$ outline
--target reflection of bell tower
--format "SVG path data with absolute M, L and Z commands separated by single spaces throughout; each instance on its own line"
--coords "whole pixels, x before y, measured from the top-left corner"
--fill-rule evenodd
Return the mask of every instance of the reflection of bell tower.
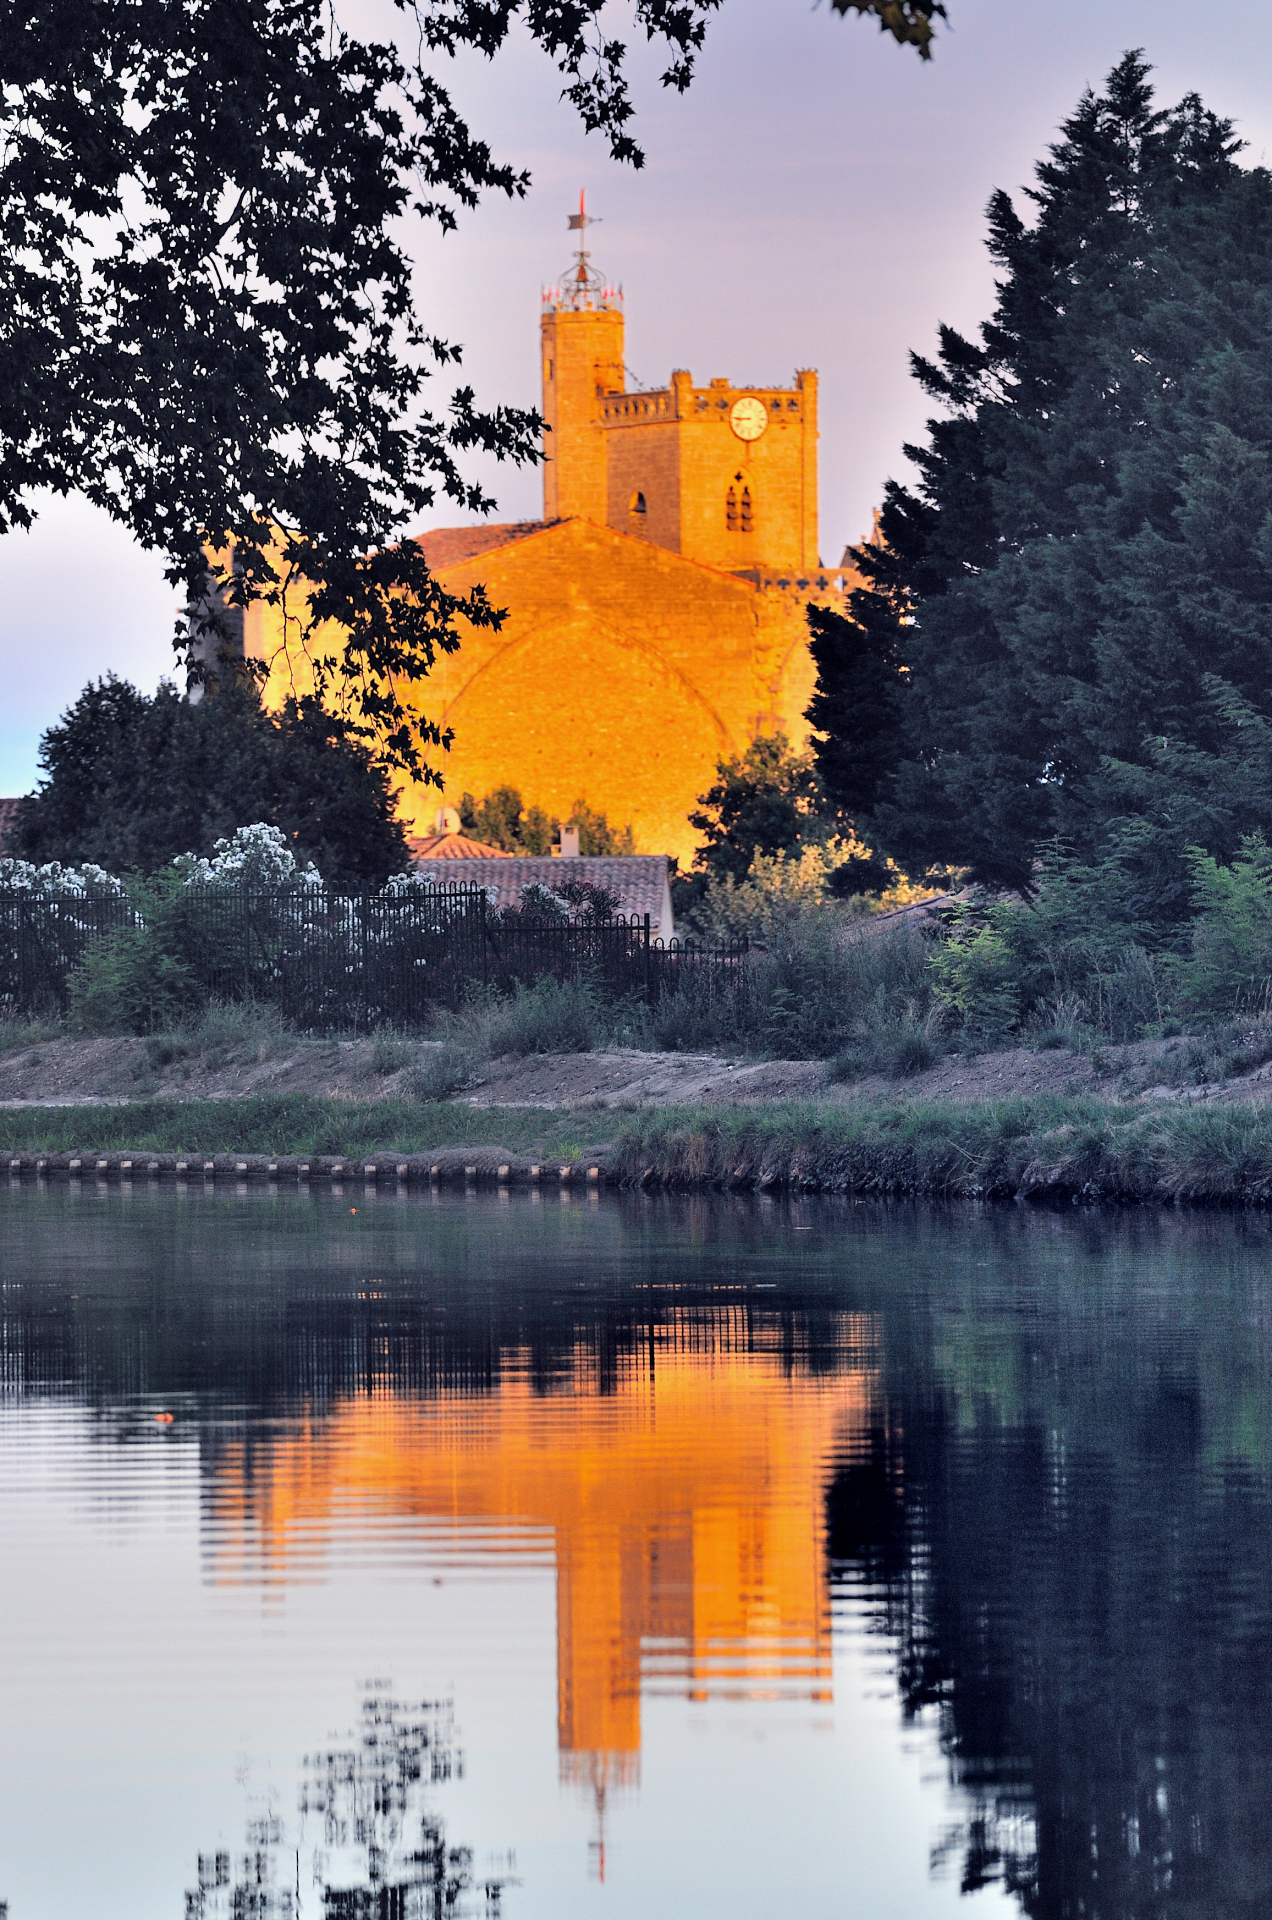
M 585 229 L 592 224 L 581 193 L 578 213 L 569 217 L 569 228 L 580 235 L 574 264 L 560 284 L 544 291 L 541 323 L 543 415 L 550 432 L 545 436 L 544 517 L 546 521 L 579 516 L 604 524 L 607 512 L 606 444 L 600 426 L 602 396 L 624 392 L 624 326 L 621 289 L 605 285 L 589 263 Z

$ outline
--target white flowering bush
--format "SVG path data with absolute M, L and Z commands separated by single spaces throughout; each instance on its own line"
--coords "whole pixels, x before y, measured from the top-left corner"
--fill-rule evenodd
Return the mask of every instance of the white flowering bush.
M 381 889 L 382 893 L 390 897 L 413 896 L 427 892 L 444 890 L 444 883 L 440 886 L 433 878 L 414 869 L 410 868 L 390 875 Z
M 55 861 L 39 865 L 16 858 L 2 858 L 0 862 L 0 892 L 13 892 L 48 898 L 76 899 L 118 897 L 125 893 L 124 882 L 90 861 L 75 869 Z
M 250 888 L 295 887 L 322 888 L 322 877 L 312 862 L 301 868 L 281 829 L 261 822 L 237 829 L 232 837 L 215 840 L 213 858 L 180 855 L 173 863 L 188 886 L 193 884 Z
M 522 887 L 520 894 L 521 911 L 557 919 L 568 920 L 570 916 L 570 904 L 565 898 L 543 883 L 535 881 Z

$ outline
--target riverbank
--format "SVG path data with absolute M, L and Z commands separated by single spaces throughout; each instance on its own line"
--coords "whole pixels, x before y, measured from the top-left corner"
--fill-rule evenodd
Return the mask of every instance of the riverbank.
M 644 1114 L 629 1120 L 606 1158 L 606 1177 L 618 1186 L 660 1186 L 670 1190 L 750 1190 L 926 1196 L 1062 1203 L 1080 1202 L 1268 1205 L 1272 1200 L 1272 1111 L 1257 1105 L 1162 1106 L 1044 1097 L 957 1105 L 900 1102 L 870 1111 L 795 1105 L 753 1111 Z
M 12 1174 L 184 1175 L 516 1182 L 563 1178 L 623 1188 L 902 1195 L 1063 1203 L 1272 1205 L 1272 1109 L 1254 1103 L 1186 1106 L 1054 1096 L 951 1104 L 898 1098 L 866 1108 L 810 1101 L 762 1103 L 735 1108 L 672 1106 L 626 1113 L 323 1099 L 296 1095 L 195 1102 L 153 1101 L 86 1107 L 0 1109 L 0 1164 Z
M 620 1112 L 677 1107 L 734 1108 L 800 1103 L 871 1110 L 900 1104 L 945 1106 L 1046 1098 L 1094 1099 L 1102 1103 L 1256 1104 L 1272 1100 L 1272 1026 L 1240 1039 L 1186 1036 L 1101 1047 L 1019 1045 L 981 1052 L 952 1048 L 902 1079 L 877 1072 L 847 1071 L 842 1061 L 597 1046 L 585 1051 L 534 1051 L 502 1054 L 385 1033 L 354 1039 L 320 1039 L 298 1034 L 255 1009 L 214 1008 L 192 1029 L 147 1037 L 97 1037 L 0 1025 L 0 1109 L 152 1102 L 193 1106 L 227 1101 L 295 1099 L 402 1108 L 401 1124 L 422 1106 L 438 1103 L 469 1111 Z

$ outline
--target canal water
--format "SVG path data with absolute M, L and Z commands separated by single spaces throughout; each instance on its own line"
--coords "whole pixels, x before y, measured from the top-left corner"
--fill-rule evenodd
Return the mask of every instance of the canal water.
M 0 1190 L 0 1900 L 13 1920 L 228 1920 L 240 1914 L 386 1920 L 500 1913 L 513 1920 L 784 1916 L 1251 1916 L 1272 1908 L 1272 1224 L 1259 1217 L 1055 1214 L 825 1202 L 180 1189 L 88 1181 Z

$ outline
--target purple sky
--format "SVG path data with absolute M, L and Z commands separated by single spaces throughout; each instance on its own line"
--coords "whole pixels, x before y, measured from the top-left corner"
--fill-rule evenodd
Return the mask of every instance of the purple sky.
M 537 404 L 539 292 L 569 261 L 566 215 L 587 187 L 595 264 L 626 287 L 627 363 L 645 385 L 661 385 L 675 366 L 740 382 L 788 381 L 796 367 L 817 367 L 821 383 L 821 550 L 828 564 L 865 531 L 884 477 L 902 470 L 901 442 L 921 432 L 925 408 L 906 368 L 909 349 L 929 350 L 938 319 L 971 330 L 988 311 L 993 292 L 983 244 L 985 202 L 995 186 L 1017 190 L 1086 83 L 1098 84 L 1126 46 L 1144 46 L 1164 101 L 1192 89 L 1238 124 L 1253 162 L 1272 161 L 1272 57 L 1258 0 L 1231 0 L 1221 13 L 1186 0 L 949 0 L 953 17 L 926 65 L 863 22 L 796 0 L 723 0 L 691 91 L 681 98 L 657 88 L 658 62 L 643 51 L 633 60 L 645 170 L 616 167 L 558 101 L 559 81 L 547 58 L 521 40 L 492 64 L 466 58 L 450 71 L 455 96 L 499 156 L 531 169 L 535 185 L 522 203 L 489 202 L 444 240 L 426 229 L 412 234 L 422 310 L 435 330 L 465 343 L 465 376 L 488 403 Z M 34 533 L 0 539 L 0 661 L 7 693 L 0 722 L 0 793 L 22 792 L 35 781 L 37 737 L 91 677 L 112 668 L 149 689 L 169 666 L 173 603 L 158 562 L 74 500 L 49 503 Z M 537 517 L 542 505 L 539 472 L 494 467 L 483 474 L 503 519 Z M 336 9 L 353 28 L 386 30 L 381 0 Z M 441 502 L 434 524 L 460 517 Z

